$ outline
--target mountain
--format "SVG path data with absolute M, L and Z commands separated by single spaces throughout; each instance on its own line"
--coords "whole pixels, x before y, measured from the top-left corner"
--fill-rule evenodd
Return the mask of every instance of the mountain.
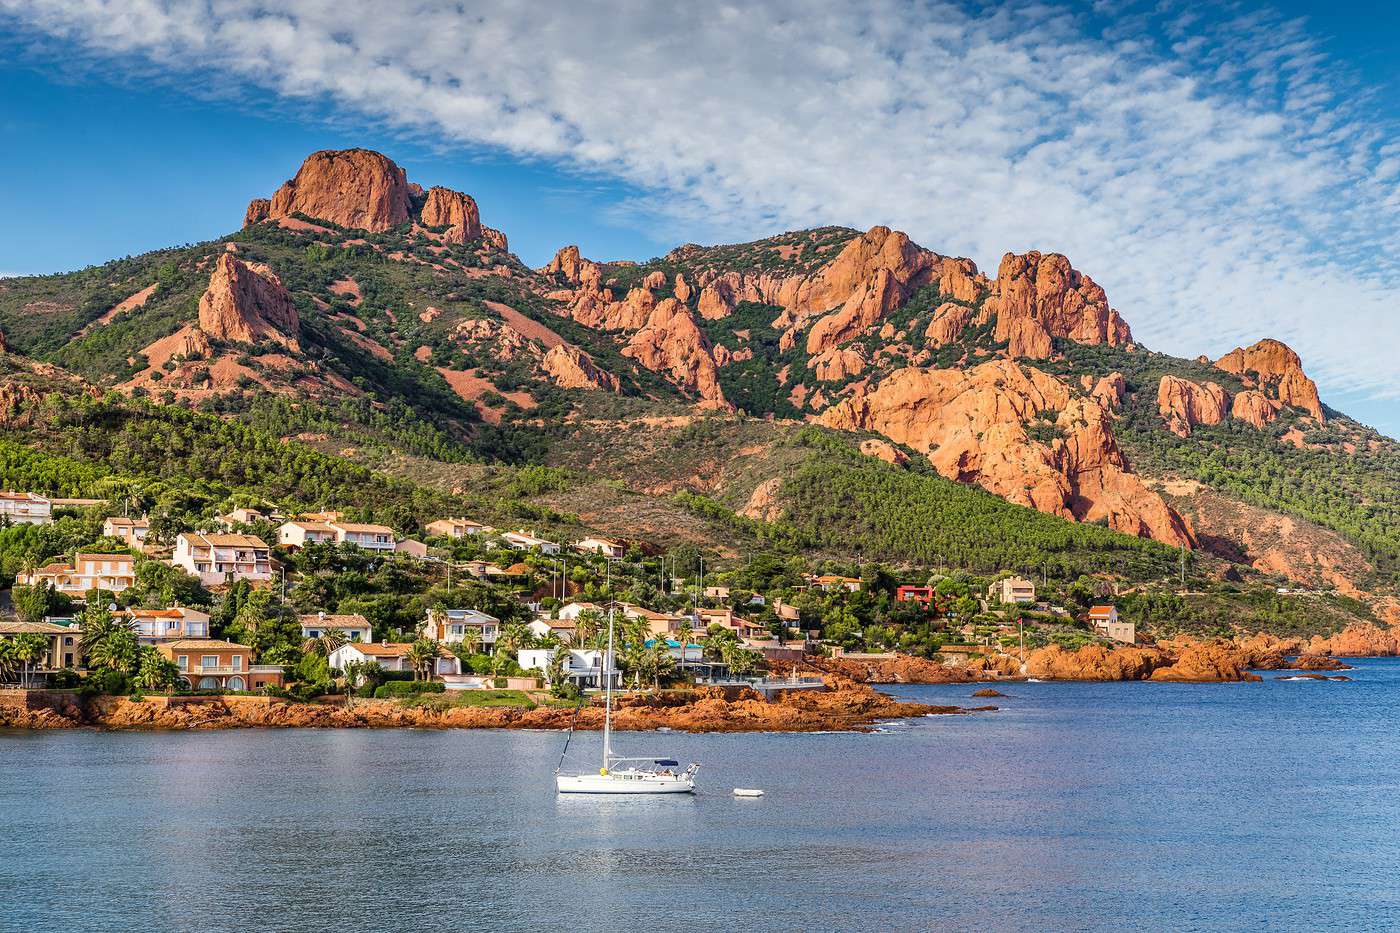
M 184 406 L 463 495 L 486 464 L 567 467 L 576 479 L 564 502 L 542 493 L 533 500 L 619 533 L 667 537 L 699 519 L 752 541 L 847 557 L 1064 573 L 1116 571 L 1129 582 L 1169 576 L 1182 549 L 1193 554 L 1193 570 L 1224 586 L 1285 584 L 1328 589 L 1380 612 L 1392 612 L 1400 552 L 1400 445 L 1324 405 L 1295 352 L 1273 339 L 1188 361 L 1143 348 L 1099 284 L 1057 252 L 1006 253 L 992 277 L 968 259 L 937 254 L 893 229 L 815 228 L 729 246 L 684 245 L 648 262 L 597 262 L 566 245 L 540 270 L 524 266 L 466 193 L 415 184 L 384 154 L 361 149 L 314 153 L 278 191 L 251 200 L 241 228 L 224 237 L 64 274 L 0 280 L 0 323 L 4 344 L 0 413 L 53 394 L 114 391 L 151 411 Z M 60 435 L 31 411 L 29 441 L 47 450 Z

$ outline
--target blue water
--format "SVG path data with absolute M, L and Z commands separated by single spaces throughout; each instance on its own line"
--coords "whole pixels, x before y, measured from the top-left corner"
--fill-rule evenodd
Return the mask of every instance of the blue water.
M 904 721 L 877 735 L 623 735 L 622 749 L 701 760 L 702 795 L 659 799 L 557 798 L 550 782 L 563 737 L 559 733 L 396 731 L 253 731 L 153 734 L 74 732 L 0 735 L 0 931 L 264 930 L 813 929 L 1235 930 L 1400 927 L 1400 662 L 1360 661 L 1352 683 L 1276 682 L 1248 685 L 1014 684 L 1005 700 L 973 701 L 967 686 L 893 688 L 900 695 L 940 702 L 1001 704 L 998 713 Z M 764 799 L 733 799 L 733 786 L 763 787 Z M 592 753 L 595 735 L 577 743 Z

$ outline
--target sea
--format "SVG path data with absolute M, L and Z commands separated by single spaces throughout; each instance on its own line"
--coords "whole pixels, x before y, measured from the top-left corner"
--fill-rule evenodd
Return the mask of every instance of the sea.
M 695 797 L 625 798 L 558 797 L 551 783 L 565 740 L 559 732 L 390 730 L 256 730 L 152 733 L 0 732 L 0 931 L 679 930 L 1379 930 L 1400 926 L 1400 661 L 1357 660 L 1349 682 L 1266 679 L 1253 684 L 1012 683 L 994 700 L 974 700 L 968 685 L 889 687 L 898 696 L 938 703 L 999 706 L 997 711 L 892 721 L 875 733 L 694 735 L 666 732 L 618 734 L 619 752 L 701 762 Z M 581 733 L 572 741 L 568 766 L 595 766 L 599 736 Z M 762 798 L 735 798 L 734 787 L 762 788 Z

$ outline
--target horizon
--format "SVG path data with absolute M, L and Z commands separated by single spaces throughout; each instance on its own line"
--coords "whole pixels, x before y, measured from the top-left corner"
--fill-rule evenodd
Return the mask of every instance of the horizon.
M 542 24 L 488 8 L 468 23 L 448 7 L 425 1 L 388 36 L 371 36 L 308 0 L 275 19 L 289 34 L 274 42 L 270 22 L 221 11 L 205 24 L 181 3 L 157 4 L 110 23 L 96 7 L 0 0 L 0 40 L 12 53 L 0 66 L 7 173 L 27 180 L 0 196 L 7 216 L 27 218 L 0 231 L 0 275 L 52 274 L 236 231 L 249 198 L 269 196 L 313 150 L 365 147 L 386 153 L 416 181 L 468 192 L 528 266 L 538 267 L 571 242 L 591 259 L 644 261 L 685 242 L 736 243 L 819 225 L 894 227 L 938 254 L 969 256 L 989 275 L 1003 252 L 1059 252 L 1101 285 L 1144 345 L 1179 357 L 1218 356 L 1271 336 L 1298 351 L 1328 405 L 1392 436 L 1400 435 L 1400 382 L 1385 348 L 1400 337 L 1399 148 L 1392 142 L 1400 71 L 1377 24 L 1346 15 L 1360 4 L 1260 3 L 1206 16 L 1180 7 L 1070 2 L 1029 11 L 943 2 L 882 4 L 883 20 L 832 10 L 819 33 L 779 2 L 750 10 L 751 18 L 795 45 L 771 65 L 752 62 L 746 41 L 729 49 L 709 24 L 693 22 L 694 48 L 674 43 L 671 22 L 640 15 L 616 36 L 598 29 L 585 4 Z M 645 44 L 639 67 L 663 55 L 685 83 L 658 71 L 652 84 L 615 75 L 608 53 Z M 783 107 L 756 106 L 743 79 L 766 82 Z M 516 45 L 512 56 L 484 46 L 486 33 Z M 708 77 L 706 55 L 735 78 Z M 857 30 L 850 40 L 831 38 L 837 22 Z M 371 74 L 351 69 L 368 57 L 384 66 Z M 444 71 L 441 81 L 419 75 L 425 62 Z M 822 56 L 800 42 L 824 40 Z

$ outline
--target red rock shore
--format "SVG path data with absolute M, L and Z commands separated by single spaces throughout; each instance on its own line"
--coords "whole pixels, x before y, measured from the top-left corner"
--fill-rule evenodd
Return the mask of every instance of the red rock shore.
M 342 703 L 300 703 L 253 696 L 170 698 L 96 697 L 82 703 L 74 693 L 34 691 L 25 702 L 0 703 L 0 728 L 40 729 L 90 727 L 114 730 L 171 730 L 247 728 L 458 728 L 565 729 L 574 721 L 573 707 L 464 707 L 430 703 L 410 707 L 393 700 L 357 700 L 348 708 Z M 750 689 L 728 692 L 717 687 L 657 696 L 644 695 L 620 697 L 613 719 L 614 729 L 643 732 L 663 727 L 686 732 L 804 732 L 873 729 L 880 721 L 917 716 L 996 710 L 993 706 L 970 709 L 899 701 L 869 687 L 833 678 L 827 691 L 790 692 L 769 701 Z M 594 704 L 579 711 L 576 727 L 587 730 L 602 729 L 603 709 Z

